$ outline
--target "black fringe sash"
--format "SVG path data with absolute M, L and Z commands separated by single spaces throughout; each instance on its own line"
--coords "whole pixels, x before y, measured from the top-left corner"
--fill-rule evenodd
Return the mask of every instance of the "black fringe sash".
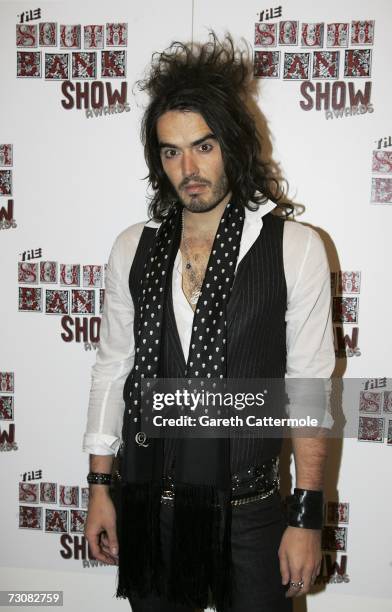
M 117 516 L 117 533 L 120 543 L 118 580 L 116 598 L 127 598 L 136 595 L 143 598 L 151 594 L 166 597 L 170 602 L 203 608 L 229 606 L 232 600 L 231 521 L 231 494 L 217 491 L 214 486 L 176 484 L 170 562 L 167 582 L 164 577 L 160 531 L 160 509 L 162 488 L 153 484 L 128 484 L 120 487 L 119 512 Z
M 169 590 L 167 596 L 169 600 L 204 608 L 213 605 L 220 606 L 231 603 L 232 574 L 231 555 L 231 510 L 230 495 L 218 493 L 214 487 L 201 485 L 190 487 L 183 485 L 176 485 L 174 512 L 172 556 L 170 567 Z M 210 587 L 213 601 L 210 601 L 209 589 Z M 225 524 L 221 524 L 225 516 Z M 223 537 L 219 534 L 223 530 Z M 222 507 L 226 508 L 224 513 Z
M 160 533 L 160 519 L 161 487 L 153 483 L 128 483 L 120 486 L 117 514 L 117 532 L 119 543 L 119 567 L 116 597 L 125 599 L 135 593 L 140 597 L 146 597 L 150 592 L 158 595 L 162 594 L 162 570 L 163 566 Z

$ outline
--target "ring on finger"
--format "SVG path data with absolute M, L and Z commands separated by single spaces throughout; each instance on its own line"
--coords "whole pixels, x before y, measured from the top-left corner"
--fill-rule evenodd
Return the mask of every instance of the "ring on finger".
M 297 582 L 291 581 L 290 582 L 290 586 L 295 588 L 299 588 L 299 589 L 303 587 L 304 586 L 304 582 L 305 581 L 301 580 Z

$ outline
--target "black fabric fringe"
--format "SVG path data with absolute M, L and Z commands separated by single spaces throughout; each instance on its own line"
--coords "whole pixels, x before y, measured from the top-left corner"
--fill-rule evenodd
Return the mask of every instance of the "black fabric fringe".
M 151 593 L 160 595 L 162 591 L 162 554 L 160 536 L 160 518 L 161 486 L 151 483 L 129 483 L 121 486 L 118 493 L 117 514 L 117 532 L 119 544 L 119 556 L 118 579 L 116 594 L 116 598 L 126 598 L 133 594 L 143 597 Z
M 197 606 L 201 608 L 222 606 L 231 604 L 232 574 L 231 551 L 231 503 L 225 494 L 219 492 L 211 485 L 190 485 L 176 484 L 170 571 L 167 596 L 168 600 L 191 606 Z
M 169 573 L 164 572 L 160 534 L 160 517 L 161 487 L 151 483 L 128 484 L 119 486 L 115 503 L 117 514 L 117 532 L 119 544 L 119 562 L 116 598 L 127 598 L 136 594 L 140 599 L 149 595 L 165 596 L 171 602 L 201 608 L 231 606 L 233 582 L 231 554 L 231 508 L 230 497 L 209 485 L 176 485 Z
M 169 567 L 164 567 L 160 531 L 162 481 L 146 482 L 127 482 L 121 460 L 120 467 L 122 479 L 116 482 L 112 495 L 116 510 L 119 551 L 118 579 L 115 597 L 131 599 L 133 595 L 143 599 L 150 595 L 163 596 L 169 601 L 191 607 L 223 609 L 232 606 L 233 577 L 231 549 L 231 488 L 224 490 L 210 484 L 175 483 L 175 490 Z

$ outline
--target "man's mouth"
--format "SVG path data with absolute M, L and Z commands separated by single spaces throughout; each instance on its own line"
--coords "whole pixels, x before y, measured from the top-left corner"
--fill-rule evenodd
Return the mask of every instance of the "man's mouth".
M 185 190 L 189 193 L 198 193 L 203 190 L 205 189 L 206 185 L 200 184 L 201 183 L 196 183 L 194 184 L 189 184 L 185 186 Z

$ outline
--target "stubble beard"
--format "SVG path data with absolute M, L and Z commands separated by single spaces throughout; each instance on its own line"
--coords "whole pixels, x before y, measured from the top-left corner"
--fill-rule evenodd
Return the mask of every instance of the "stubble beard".
M 180 194 L 184 191 L 177 192 L 180 201 L 186 210 L 197 213 L 206 212 L 213 209 L 225 198 L 229 191 L 229 183 L 226 175 L 224 172 L 220 178 L 212 187 L 210 196 L 200 194 L 190 195 L 184 197 Z M 211 187 L 211 183 L 207 183 L 207 187 Z M 197 182 L 196 180 L 191 182 Z

